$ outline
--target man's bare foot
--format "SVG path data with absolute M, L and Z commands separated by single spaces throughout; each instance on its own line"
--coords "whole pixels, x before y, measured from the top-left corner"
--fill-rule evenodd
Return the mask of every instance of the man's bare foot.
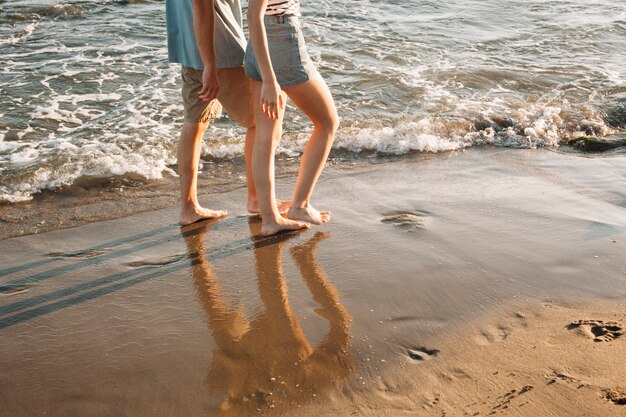
M 308 229 L 310 226 L 307 222 L 296 221 L 292 220 L 281 217 L 279 217 L 277 221 L 267 222 L 263 221 L 261 232 L 262 235 L 267 236 L 273 235 L 283 231 L 287 231 L 304 229 Z
M 326 223 L 330 220 L 330 211 L 319 211 L 309 205 L 302 208 L 290 207 L 286 217 L 290 219 L 302 221 L 318 225 Z
M 182 209 L 180 215 L 179 220 L 179 224 L 183 226 L 191 224 L 201 220 L 212 219 L 220 218 L 225 216 L 229 213 L 225 210 L 211 210 L 199 206 L 188 209 Z
M 276 200 L 277 207 L 278 211 L 282 216 L 286 215 L 291 205 L 291 201 L 287 200 Z M 253 215 L 260 215 L 260 209 L 258 205 L 258 201 L 253 201 L 249 200 L 247 208 L 249 213 Z

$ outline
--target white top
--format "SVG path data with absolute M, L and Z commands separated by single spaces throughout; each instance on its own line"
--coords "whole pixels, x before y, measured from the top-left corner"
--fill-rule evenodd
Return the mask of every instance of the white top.
M 276 16 L 285 15 L 293 15 L 300 16 L 300 5 L 299 0 L 268 0 L 266 11 L 265 15 L 272 15 Z

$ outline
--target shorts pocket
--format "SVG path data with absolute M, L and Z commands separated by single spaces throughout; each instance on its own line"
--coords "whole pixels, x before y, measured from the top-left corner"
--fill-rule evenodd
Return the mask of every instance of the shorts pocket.
M 294 38 L 292 34 L 286 33 L 282 33 L 276 35 L 268 36 L 268 42 L 270 50 L 270 56 L 274 70 L 276 74 L 287 74 L 291 72 L 293 68 L 293 55 L 294 57 L 293 48 Z

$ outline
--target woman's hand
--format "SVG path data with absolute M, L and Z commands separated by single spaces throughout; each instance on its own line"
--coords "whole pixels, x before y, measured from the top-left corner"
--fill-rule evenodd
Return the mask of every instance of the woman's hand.
M 285 106 L 285 98 L 276 80 L 271 61 L 264 22 L 264 17 L 268 0 L 249 0 L 248 5 L 248 21 L 250 37 L 250 41 L 256 58 L 261 77 L 263 81 L 260 93 L 260 100 L 261 110 L 268 118 L 276 120 L 279 116 L 280 112 Z
M 285 106 L 284 99 L 279 85 L 275 82 L 266 82 L 264 81 L 262 85 L 260 97 L 261 101 L 261 108 L 263 113 L 272 119 L 278 119 L 279 113 Z

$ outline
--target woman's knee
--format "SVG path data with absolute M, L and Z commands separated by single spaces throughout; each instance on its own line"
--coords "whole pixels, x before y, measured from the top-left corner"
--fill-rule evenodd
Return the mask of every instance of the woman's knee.
M 338 129 L 340 120 L 336 112 L 330 114 L 322 119 L 313 122 L 315 128 L 323 132 L 330 137 L 334 136 Z

